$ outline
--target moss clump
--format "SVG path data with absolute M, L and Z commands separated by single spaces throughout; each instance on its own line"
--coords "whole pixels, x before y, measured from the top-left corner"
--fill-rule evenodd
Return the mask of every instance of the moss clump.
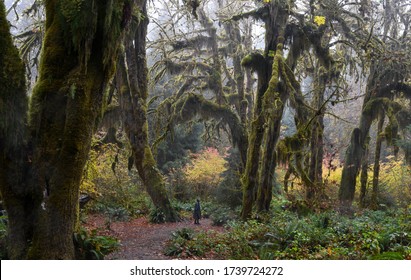
M 116 54 L 121 41 L 122 32 L 126 24 L 131 18 L 132 9 L 130 1 L 126 0 L 112 0 L 100 1 L 92 0 L 88 1 L 82 0 L 61 0 L 58 4 L 57 12 L 59 13 L 62 27 L 65 34 L 64 36 L 66 45 L 69 49 L 71 48 L 78 53 L 79 59 L 87 69 L 87 64 L 93 47 L 95 47 L 95 39 L 111 43 L 102 45 L 103 57 L 103 65 L 110 66 L 115 65 Z
M 268 67 L 267 61 L 266 60 L 262 54 L 258 52 L 254 52 L 252 53 L 247 55 L 243 58 L 241 62 L 241 66 L 249 68 L 258 73 L 263 73 Z

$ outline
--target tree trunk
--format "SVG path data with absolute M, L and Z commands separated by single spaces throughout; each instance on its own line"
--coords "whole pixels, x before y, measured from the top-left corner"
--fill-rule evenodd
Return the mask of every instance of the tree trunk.
M 84 64 L 79 60 L 80 54 L 83 50 L 78 49 L 74 51 L 67 48 L 67 39 L 65 34 L 68 22 L 62 23 L 57 1 L 46 1 L 46 35 L 44 40 L 43 51 L 39 80 L 33 92 L 31 108 L 31 127 L 34 151 L 33 160 L 33 183 L 36 191 L 43 194 L 41 205 L 37 210 L 38 214 L 35 226 L 32 245 L 29 254 L 29 258 L 42 259 L 73 259 L 75 255 L 72 236 L 77 222 L 79 187 L 90 146 L 96 120 L 102 109 L 103 91 L 110 74 L 112 65 L 105 65 L 103 61 L 108 53 L 103 53 L 106 44 L 111 44 L 115 50 L 116 42 L 106 42 L 103 25 L 106 15 L 102 11 L 108 3 L 101 3 L 96 9 L 99 13 L 96 19 L 98 24 L 92 46 Z M 76 30 L 70 30 L 73 37 Z M 115 52 L 110 55 L 116 56 Z
M 251 215 L 254 202 L 256 198 L 256 189 L 258 181 L 258 165 L 260 154 L 260 148 L 264 133 L 264 119 L 262 113 L 262 100 L 268 85 L 270 71 L 269 70 L 269 64 L 261 57 L 258 64 L 260 68 L 258 72 L 258 90 L 254 107 L 253 118 L 251 122 L 249 137 L 249 141 L 247 153 L 247 159 L 243 175 L 242 176 L 243 195 L 242 210 L 241 215 L 243 219 L 248 219 Z
M 246 98 L 245 92 L 245 88 L 244 84 L 245 78 L 244 72 L 241 66 L 241 59 L 243 56 L 244 51 L 242 49 L 242 40 L 238 22 L 229 22 L 224 24 L 225 29 L 229 39 L 228 50 L 233 60 L 233 65 L 234 77 L 236 85 L 236 89 L 239 96 L 239 103 L 237 107 L 237 111 L 240 117 L 241 122 L 244 127 L 246 127 L 247 119 L 247 112 L 248 102 Z
M 104 1 L 94 2 L 82 2 L 80 6 L 73 6 L 71 2 L 62 2 L 54 0 L 45 0 L 46 20 L 45 36 L 42 52 L 38 81 L 33 91 L 30 108 L 30 118 L 29 129 L 31 138 L 27 140 L 30 149 L 22 149 L 24 165 L 16 167 L 24 175 L 20 186 L 9 186 L 1 190 L 6 205 L 20 204 L 13 209 L 9 207 L 10 233 L 17 242 L 11 242 L 10 258 L 57 259 L 71 259 L 75 257 L 73 235 L 77 221 L 79 190 L 80 182 L 95 127 L 97 116 L 101 113 L 104 87 L 113 73 L 113 66 L 122 32 L 121 19 L 122 14 L 118 14 L 116 8 L 123 10 L 125 3 L 121 1 L 111 2 Z M 10 191 L 14 188 L 24 189 L 17 198 Z M 105 24 L 108 20 L 112 23 L 108 28 Z M 8 176 L 13 176 L 12 170 L 8 170 Z M 79 32 L 88 30 L 87 34 Z M 8 164 L 2 160 L 2 165 Z
M 306 196 L 308 200 L 319 200 L 324 193 L 322 178 L 322 167 L 324 150 L 323 149 L 323 137 L 324 125 L 323 121 L 324 115 L 322 114 L 317 117 L 317 119 L 313 125 L 311 138 L 310 143 L 310 162 L 308 176 L 310 180 L 313 184 L 313 190 L 307 190 L 307 196 Z
M 358 174 L 361 164 L 362 156 L 364 152 L 363 147 L 364 140 L 363 139 L 363 134 L 359 128 L 355 128 L 352 134 L 349 148 L 347 149 L 346 156 L 346 160 L 344 164 L 343 169 L 341 183 L 339 191 L 339 199 L 341 204 L 346 207 L 350 207 L 354 198 L 355 192 L 356 178 Z
M 377 138 L 375 150 L 374 166 L 373 171 L 373 180 L 372 182 L 373 184 L 371 202 L 371 206 L 375 209 L 377 205 L 378 193 L 379 177 L 380 165 L 380 161 L 382 142 L 384 138 L 382 134 L 383 132 L 383 128 L 385 117 L 384 113 L 380 113 L 378 122 L 377 133 Z
M 321 198 L 324 194 L 322 178 L 322 172 L 324 148 L 323 146 L 324 118 L 324 111 L 323 107 L 324 99 L 324 95 L 329 78 L 330 73 L 320 73 L 318 69 L 316 79 L 314 91 L 314 99 L 313 101 L 316 112 L 311 128 L 310 147 L 310 157 L 308 171 L 308 177 L 311 183 L 307 186 L 306 197 L 307 201 L 315 201 Z
M 114 144 L 121 148 L 123 147 L 123 145 L 117 138 L 116 133 L 117 135 L 117 130 L 116 128 L 111 126 L 110 128 L 109 126 L 107 133 L 103 139 L 100 141 L 104 144 Z
M 256 203 L 258 212 L 267 211 L 269 210 L 270 203 L 272 199 L 272 192 L 274 181 L 275 171 L 277 163 L 276 156 L 276 149 L 273 147 L 276 147 L 280 134 L 281 124 L 281 117 L 283 113 L 285 101 L 285 96 L 281 96 L 279 100 L 281 100 L 281 104 L 277 109 L 277 114 L 279 115 L 271 124 L 265 135 L 265 139 L 263 147 L 263 152 L 261 162 L 260 171 L 260 175 L 257 194 L 257 201 Z
M 277 103 L 268 104 L 271 102 L 281 102 L 280 94 L 278 90 L 279 76 L 279 59 L 282 55 L 284 39 L 284 30 L 288 17 L 288 12 L 285 8 L 274 1 L 267 5 L 268 16 L 264 18 L 266 31 L 264 56 L 258 55 L 249 55 L 244 58 L 242 62 L 243 66 L 250 67 L 257 71 L 258 77 L 258 90 L 254 107 L 253 118 L 250 129 L 249 142 L 246 166 L 242 177 L 243 195 L 243 202 L 241 215 L 242 219 L 248 219 L 251 215 L 252 209 L 255 201 L 260 193 L 260 198 L 261 208 L 263 208 L 263 202 L 272 199 L 264 197 L 270 191 L 267 189 L 268 185 L 260 186 L 265 189 L 258 191 L 259 183 L 258 175 L 267 170 L 259 171 L 260 166 L 267 168 L 274 167 L 275 156 L 272 151 L 263 151 L 264 163 L 260 165 L 261 148 L 265 131 L 265 125 L 270 126 L 275 126 L 276 122 L 281 119 L 282 115 L 273 113 L 277 108 Z M 266 148 L 274 150 L 278 139 L 276 136 L 276 129 L 273 128 L 270 143 L 274 145 Z M 276 52 L 273 61 L 271 53 Z M 269 170 L 268 175 L 275 171 Z M 272 64 L 277 60 L 277 66 Z M 269 116 L 273 116 L 272 120 Z
M 125 62 L 121 61 L 120 64 L 122 75 L 120 79 L 121 88 L 120 93 L 120 104 L 123 110 L 123 119 L 125 130 L 130 142 L 136 167 L 141 178 L 155 206 L 160 209 L 164 213 L 166 221 L 177 221 L 178 217 L 169 200 L 165 187 L 165 183 L 161 173 L 158 169 L 156 162 L 149 145 L 147 114 L 148 83 L 146 57 L 146 39 L 148 20 L 146 6 L 146 0 L 141 0 L 137 3 L 145 17 L 140 21 L 132 38 L 126 43 L 125 55 Z M 126 63 L 127 67 L 123 64 Z
M 228 103 L 224 95 L 223 90 L 222 78 L 221 74 L 222 68 L 221 60 L 219 55 L 217 37 L 217 30 L 214 26 L 212 20 L 208 18 L 204 10 L 204 6 L 202 5 L 196 9 L 199 16 L 199 20 L 201 24 L 205 29 L 209 35 L 211 39 L 212 66 L 212 71 L 211 76 L 209 82 L 209 88 L 213 90 L 216 96 L 216 100 L 217 104 L 222 105 Z
M 367 137 L 365 144 L 365 150 L 364 159 L 362 162 L 360 180 L 360 198 L 359 196 L 360 202 L 360 207 L 365 207 L 365 199 L 367 190 L 368 178 L 368 161 L 369 147 L 370 137 Z
M 8 257 L 11 259 L 20 259 L 25 258 L 28 248 L 27 240 L 31 238 L 31 224 L 30 219 L 31 207 L 26 203 L 31 196 L 27 189 L 24 181 L 28 176 L 28 171 L 29 167 L 27 155 L 27 127 L 26 127 L 28 103 L 26 94 L 24 66 L 19 56 L 19 52 L 13 44 L 12 38 L 10 34 L 10 27 L 6 17 L 4 2 L 0 0 L 0 188 L 2 200 L 9 217 L 8 230 Z
M 344 207 L 351 207 L 354 198 L 356 186 L 356 179 L 360 170 L 365 151 L 365 142 L 368 136 L 370 127 L 371 127 L 373 120 L 372 116 L 368 113 L 364 112 L 365 105 L 371 100 L 373 94 L 376 92 L 378 83 L 376 83 L 378 74 L 376 65 L 371 66 L 371 72 L 368 80 L 365 98 L 363 104 L 359 127 L 353 130 L 349 147 L 347 149 L 344 162 L 339 192 L 339 196 L 340 204 Z

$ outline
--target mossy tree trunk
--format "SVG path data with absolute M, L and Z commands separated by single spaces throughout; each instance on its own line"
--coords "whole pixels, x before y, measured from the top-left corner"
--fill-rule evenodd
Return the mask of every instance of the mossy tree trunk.
M 276 109 L 276 113 L 278 116 L 273 118 L 270 122 L 269 127 L 264 135 L 264 139 L 263 143 L 260 169 L 256 203 L 257 208 L 257 212 L 268 211 L 270 206 L 270 203 L 272 199 L 272 193 L 275 175 L 275 170 L 277 165 L 276 154 L 276 149 L 273 147 L 276 147 L 280 134 L 281 126 L 281 120 L 284 109 L 284 105 L 286 101 L 286 95 L 284 94 L 279 95 L 276 100 L 279 100 L 278 105 Z
M 217 38 L 217 30 L 214 26 L 213 22 L 206 14 L 204 10 L 204 6 L 200 5 L 197 9 L 197 13 L 201 24 L 205 29 L 209 35 L 211 44 L 212 61 L 212 65 L 211 76 L 209 82 L 209 88 L 213 90 L 216 96 L 216 102 L 220 105 L 226 104 L 227 102 L 223 92 L 223 86 L 221 73 L 222 69 L 222 65 L 221 60 L 219 54 Z
M 246 95 L 251 97 L 250 100 L 247 105 L 247 111 L 246 115 L 247 123 L 247 128 L 249 127 L 249 123 L 252 117 L 252 114 L 253 110 L 252 110 L 254 103 L 253 85 L 254 83 L 253 79 L 252 69 L 248 68 L 242 68 L 245 73 L 245 93 Z M 245 26 L 244 43 L 245 50 L 249 50 L 248 51 L 252 50 L 252 24 L 250 20 L 249 22 L 247 22 Z
M 233 68 L 235 84 L 237 93 L 239 97 L 239 101 L 236 105 L 237 111 L 240 117 L 241 123 L 245 128 L 247 124 L 247 114 L 248 102 L 246 98 L 245 83 L 245 75 L 243 69 L 241 65 L 241 60 L 244 55 L 244 51 L 242 47 L 242 38 L 238 22 L 229 22 L 224 24 L 225 29 L 228 36 L 229 41 L 228 46 L 228 51 L 231 56 L 233 60 Z M 249 36 L 246 33 L 245 36 Z
M 324 132 L 324 116 L 327 103 L 324 98 L 327 88 L 331 86 L 333 81 L 338 79 L 340 70 L 332 55 L 331 55 L 329 46 L 326 42 L 330 40 L 327 36 L 327 30 L 326 25 L 318 27 L 317 32 L 310 33 L 309 38 L 313 51 L 316 55 L 316 64 L 314 72 L 313 93 L 314 93 L 312 105 L 315 111 L 312 115 L 312 122 L 309 128 L 310 132 L 309 149 L 309 162 L 307 172 L 308 183 L 306 187 L 306 199 L 310 202 L 317 202 L 323 198 L 325 194 L 322 177 L 323 169 L 324 142 L 323 138 Z M 310 2 L 311 8 L 314 8 L 314 2 Z
M 273 181 L 276 164 L 276 156 L 275 149 L 280 135 L 281 121 L 286 101 L 289 93 L 279 85 L 280 81 L 281 63 L 283 60 L 283 49 L 284 37 L 280 36 L 278 40 L 277 48 L 272 67 L 272 74 L 269 83 L 269 85 L 264 95 L 263 104 L 263 112 L 265 124 L 269 128 L 265 130 L 264 137 L 261 149 L 261 162 L 259 168 L 259 179 L 257 189 L 256 205 L 258 212 L 264 211 L 268 211 L 272 196 Z
M 369 162 L 368 164 L 369 146 L 370 139 L 369 135 L 366 139 L 365 144 L 365 150 L 364 159 L 362 162 L 360 178 L 360 195 L 359 199 L 360 203 L 360 207 L 365 207 L 365 200 L 367 191 L 368 179 L 368 172 Z
M 257 72 L 258 76 L 258 87 L 249 134 L 249 142 L 246 165 L 242 176 L 243 198 L 241 217 L 244 219 L 250 218 L 255 203 L 257 200 L 257 210 L 261 211 L 268 210 L 272 195 L 271 191 L 272 187 L 273 169 L 276 165 L 275 158 L 275 150 L 279 135 L 279 130 L 284 106 L 285 94 L 285 88 L 279 88 L 281 70 L 279 65 L 284 62 L 283 56 L 284 38 L 284 30 L 289 15 L 288 10 L 281 5 L 273 1 L 265 6 L 267 14 L 263 19 L 265 24 L 265 47 L 264 56 L 260 54 L 251 54 L 245 57 L 242 62 L 243 66 L 251 68 Z
M 156 207 L 160 209 L 164 213 L 166 221 L 174 221 L 178 220 L 177 214 L 172 207 L 167 194 L 163 177 L 158 168 L 149 143 L 147 115 L 148 81 L 148 73 L 146 59 L 146 40 L 148 21 L 146 6 L 146 0 L 137 0 L 137 4 L 141 11 L 143 16 L 134 32 L 125 44 L 125 61 L 120 61 L 121 67 L 121 77 L 120 102 L 123 112 L 123 120 L 126 133 L 129 139 L 133 154 L 135 165 L 148 193 Z
M 363 146 L 364 141 L 363 138 L 363 134 L 360 128 L 355 128 L 351 136 L 350 146 L 347 150 L 346 155 L 346 160 L 344 163 L 340 188 L 339 191 L 339 198 L 342 206 L 346 207 L 350 207 L 352 202 L 354 198 L 355 192 L 356 178 L 358 174 L 359 170 L 361 166 L 361 162 L 364 151 Z
M 30 162 L 30 169 L 21 186 L 26 194 L 26 202 L 9 199 L 8 189 L 3 195 L 7 204 L 20 203 L 19 208 L 10 217 L 10 232 L 15 231 L 11 228 L 15 226 L 19 236 L 25 236 L 25 248 L 16 251 L 12 243 L 10 258 L 55 259 L 75 259 L 73 235 L 77 222 L 79 188 L 97 118 L 101 114 L 104 88 L 114 71 L 113 67 L 116 57 L 124 18 L 122 12 L 127 1 L 96 1 L 84 2 L 79 6 L 73 1 L 46 0 L 45 5 L 46 15 L 45 36 L 39 72 L 39 78 L 33 92 L 30 107 L 29 135 L 26 140 L 30 148 L 25 155 L 26 162 Z M 24 227 L 20 221 L 26 221 Z M 30 205 L 30 212 L 25 209 Z M 24 166 L 18 169 L 25 170 Z
M 308 177 L 312 183 L 308 186 L 306 193 L 306 198 L 308 201 L 317 200 L 323 192 L 322 175 L 323 148 L 323 141 L 324 121 L 323 123 L 324 115 L 321 113 L 313 123 L 311 134 L 310 143 L 310 160 L 308 173 Z
M 114 127 L 109 127 L 106 135 L 105 136 L 101 141 L 102 143 L 107 144 L 114 144 L 121 148 L 123 147 L 123 144 L 118 140 L 116 135 L 117 133 L 117 129 Z
M 7 20 L 4 2 L 0 0 L 0 189 L 3 202 L 9 218 L 8 229 L 8 248 L 9 258 L 14 259 L 19 259 L 24 258 L 28 249 L 27 240 L 31 237 L 32 225 L 32 218 L 30 214 L 32 209 L 31 196 L 26 185 L 25 180 L 28 176 L 29 166 L 27 155 L 27 126 L 26 128 L 28 101 L 26 96 L 25 75 L 24 66 L 14 45 L 10 33 L 10 27 Z
M 256 189 L 258 181 L 258 165 L 260 154 L 260 148 L 264 133 L 264 118 L 262 114 L 262 102 L 264 94 L 268 86 L 270 71 L 271 66 L 262 55 L 256 54 L 251 56 L 249 55 L 244 59 L 242 64 L 245 66 L 253 67 L 253 65 L 257 68 L 258 80 L 258 88 L 255 103 L 253 109 L 253 115 L 250 126 L 250 130 L 248 140 L 247 159 L 244 172 L 242 176 L 243 197 L 242 210 L 241 215 L 243 219 L 248 219 L 251 215 L 254 202 L 256 198 Z
M 373 119 L 372 115 L 369 113 L 364 111 L 366 104 L 371 100 L 373 95 L 379 88 L 375 88 L 378 78 L 377 68 L 375 64 L 371 68 L 371 72 L 367 84 L 366 95 L 364 99 L 361 117 L 359 126 L 353 130 L 350 143 L 346 151 L 341 180 L 339 191 L 339 196 L 340 204 L 344 207 L 351 207 L 355 195 L 356 183 L 356 179 L 359 173 L 365 153 L 366 147 L 366 142 Z
M 291 106 L 296 110 L 296 122 L 298 131 L 302 131 L 301 126 L 306 123 L 309 114 L 304 106 L 303 96 L 300 90 L 300 85 L 293 74 L 298 60 L 306 46 L 303 33 L 293 29 L 293 41 L 286 59 L 283 56 L 284 37 L 282 35 L 285 31 L 281 26 L 285 25 L 287 18 L 287 13 L 284 13 L 278 16 L 278 21 L 284 23 L 279 25 L 278 29 L 279 35 L 277 38 L 277 45 L 272 68 L 272 74 L 269 85 L 264 97 L 264 104 L 263 113 L 265 117 L 265 123 L 266 127 L 263 144 L 261 148 L 261 163 L 259 169 L 259 178 L 257 196 L 257 212 L 268 211 L 273 196 L 272 191 L 275 180 L 275 171 L 278 162 L 277 155 L 277 146 L 280 136 L 282 118 L 286 102 L 289 98 Z
M 313 202 L 318 201 L 324 193 L 322 178 L 323 166 L 324 144 L 323 136 L 324 132 L 324 115 L 325 111 L 324 104 L 324 95 L 326 90 L 326 86 L 329 82 L 332 74 L 328 71 L 332 71 L 328 64 L 327 70 L 324 74 L 321 70 L 326 68 L 322 66 L 319 66 L 315 76 L 314 89 L 313 107 L 316 111 L 311 125 L 310 132 L 311 132 L 309 145 L 310 149 L 308 171 L 308 176 L 310 183 L 307 187 L 306 192 L 306 199 Z
M 384 137 L 383 133 L 383 129 L 385 118 L 385 114 L 381 112 L 379 115 L 378 123 L 377 128 L 377 136 L 374 159 L 373 176 L 372 184 L 372 189 L 371 206 L 375 208 L 376 208 L 377 204 L 378 192 L 379 179 L 380 167 L 380 161 L 382 144 Z

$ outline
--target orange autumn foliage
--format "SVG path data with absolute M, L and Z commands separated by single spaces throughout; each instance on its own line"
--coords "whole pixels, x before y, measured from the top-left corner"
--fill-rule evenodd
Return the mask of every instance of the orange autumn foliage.
M 197 154 L 192 155 L 193 158 L 190 164 L 189 164 L 184 168 L 184 172 L 185 178 L 187 185 L 191 188 L 193 193 L 200 197 L 204 198 L 208 196 L 212 190 L 213 190 L 218 186 L 222 179 L 221 174 L 227 169 L 226 165 L 227 161 L 223 158 L 225 157 L 219 153 L 217 149 L 209 147 Z

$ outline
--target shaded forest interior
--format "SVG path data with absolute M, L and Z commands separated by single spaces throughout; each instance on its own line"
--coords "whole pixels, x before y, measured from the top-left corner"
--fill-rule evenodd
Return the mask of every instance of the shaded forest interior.
M 152 223 L 177 223 L 191 219 L 195 201 L 201 200 L 203 218 L 212 220 L 213 225 L 226 227 L 224 231 L 199 231 L 188 228 L 179 229 L 170 236 L 164 251 L 164 255 L 182 258 L 240 259 L 411 259 L 411 33 L 411 4 L 409 0 L 309 0 L 153 0 L 2 0 L 0 4 L 0 186 L 1 196 L 0 259 L 102 259 L 120 247 L 120 241 L 108 233 L 112 223 L 145 217 Z M 96 215 L 105 219 L 105 229 L 88 229 L 87 221 Z

